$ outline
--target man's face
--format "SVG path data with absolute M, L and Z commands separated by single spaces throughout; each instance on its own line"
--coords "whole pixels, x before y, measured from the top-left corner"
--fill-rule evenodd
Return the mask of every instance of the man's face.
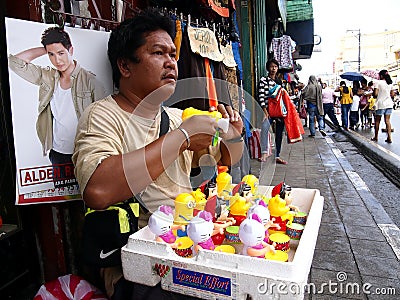
M 176 56 L 176 48 L 169 34 L 163 30 L 158 30 L 153 32 L 148 33 L 144 40 L 146 40 L 145 44 L 138 48 L 135 56 L 139 59 L 139 63 L 128 62 L 129 71 L 131 75 L 129 79 L 131 83 L 132 92 L 134 92 L 139 98 L 143 99 L 152 92 L 165 85 L 168 85 L 167 89 L 167 93 L 174 91 L 178 74 Z
M 48 55 L 51 62 L 58 71 L 63 72 L 67 70 L 70 67 L 74 66 L 72 55 L 73 54 L 73 50 L 72 46 L 68 51 L 62 44 L 63 43 L 53 43 L 45 46 Z

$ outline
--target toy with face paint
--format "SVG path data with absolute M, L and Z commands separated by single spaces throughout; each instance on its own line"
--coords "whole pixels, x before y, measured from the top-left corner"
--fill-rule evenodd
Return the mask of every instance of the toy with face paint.
M 176 242 L 176 236 L 173 234 L 173 230 L 179 229 L 184 230 L 186 226 L 182 225 L 174 225 L 173 222 L 174 221 L 172 208 L 168 206 L 162 205 L 150 217 L 148 223 L 149 228 L 152 233 L 156 235 L 156 241 L 163 242 L 169 244 L 173 248 L 180 246 Z
M 270 228 L 269 231 L 270 234 L 280 231 L 285 233 L 286 231 L 286 225 L 289 221 L 289 225 L 293 220 L 294 215 L 290 213 L 290 209 L 286 204 L 285 200 L 283 200 L 279 195 L 275 195 L 277 196 L 273 197 L 269 200 L 268 207 L 270 213 L 270 217 L 273 222 L 276 226 L 278 228 L 274 229 Z
M 193 217 L 193 211 L 196 204 L 196 200 L 195 199 L 191 194 L 187 193 L 180 193 L 175 199 L 174 203 L 175 205 L 174 224 L 179 225 L 186 225 Z
M 293 205 L 292 204 L 293 199 L 291 193 L 292 189 L 291 186 L 288 185 L 283 182 L 281 182 L 272 189 L 271 196 L 273 197 L 277 195 L 281 196 L 279 197 L 285 200 L 286 204 L 290 209 L 295 211 L 298 212 L 299 210 L 299 208 L 297 206 Z
M 251 174 L 247 174 L 249 175 L 245 175 L 242 179 L 242 181 L 249 185 L 251 188 L 251 192 L 253 195 L 257 195 L 258 193 L 258 191 L 259 181 L 257 177 Z
M 278 225 L 274 224 L 270 217 L 270 213 L 266 205 L 263 200 L 260 200 L 256 202 L 256 204 L 249 208 L 247 215 L 247 217 L 249 217 L 253 214 L 257 214 L 260 218 L 265 230 L 265 235 L 264 242 L 268 243 L 269 241 L 269 236 L 268 229 L 271 227 L 278 227 Z
M 230 211 L 228 216 L 234 218 L 236 222 L 235 226 L 240 226 L 241 223 L 246 217 L 248 209 L 251 207 L 251 203 L 247 202 L 245 198 L 239 195 L 239 193 L 236 193 L 236 195 L 230 198 L 229 203 L 229 209 Z
M 200 249 L 215 250 L 215 245 L 211 237 L 214 232 L 214 225 L 212 221 L 212 216 L 209 212 L 205 211 L 200 211 L 195 217 L 191 219 L 191 220 L 187 226 L 187 233 L 188 237 L 194 242 L 193 249 L 193 254 L 197 254 Z
M 274 251 L 275 249 L 273 245 L 270 245 L 264 242 L 265 232 L 264 226 L 261 222 L 261 220 L 257 214 L 251 214 L 247 219 L 243 221 L 239 228 L 239 237 L 244 246 L 241 254 L 256 257 L 265 258 L 265 254 L 270 251 Z

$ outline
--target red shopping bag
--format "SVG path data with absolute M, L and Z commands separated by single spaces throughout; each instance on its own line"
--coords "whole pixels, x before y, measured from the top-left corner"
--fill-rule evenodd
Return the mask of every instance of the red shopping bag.
M 250 137 L 249 138 L 249 143 L 250 157 L 253 159 L 257 159 L 261 158 L 261 153 L 260 138 L 260 134 L 261 130 L 257 128 L 256 128 L 252 130 L 252 133 Z

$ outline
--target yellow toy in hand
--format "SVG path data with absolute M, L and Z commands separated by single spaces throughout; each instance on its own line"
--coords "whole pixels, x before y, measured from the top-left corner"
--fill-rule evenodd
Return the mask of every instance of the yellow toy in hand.
M 183 121 L 195 115 L 207 115 L 211 117 L 216 119 L 218 124 L 218 128 L 222 130 L 225 133 L 227 133 L 229 126 L 229 119 L 226 119 L 222 118 L 222 114 L 220 112 L 216 111 L 211 111 L 213 112 L 199 110 L 192 107 L 190 107 L 185 109 L 182 113 L 182 119 Z M 219 135 L 219 131 L 217 130 L 213 138 L 212 142 L 212 146 L 216 146 L 218 141 Z
M 213 112 L 199 110 L 192 107 L 189 107 L 184 110 L 182 114 L 182 120 L 185 120 L 189 118 L 194 115 L 209 115 L 209 116 L 214 118 L 217 120 L 221 119 L 222 118 L 222 114 L 221 113 L 217 111 L 213 111 Z

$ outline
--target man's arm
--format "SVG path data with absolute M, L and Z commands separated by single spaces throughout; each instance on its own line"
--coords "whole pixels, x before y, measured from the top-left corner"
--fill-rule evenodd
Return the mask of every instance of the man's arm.
M 47 54 L 46 49 L 43 47 L 34 47 L 36 48 L 31 48 L 23 51 L 15 55 L 17 57 L 23 60 L 28 63 L 37 58 L 46 54 Z
M 179 128 L 168 133 L 149 144 L 143 148 L 121 155 L 111 155 L 106 158 L 97 166 L 83 190 L 83 198 L 88 205 L 95 209 L 102 209 L 106 208 L 110 205 L 125 200 L 142 191 L 158 177 L 167 167 L 171 165 L 186 148 L 188 142 L 185 135 Z M 218 125 L 215 119 L 205 116 L 193 116 L 182 123 L 180 127 L 190 135 L 190 145 L 189 150 L 197 151 L 208 147 Z M 74 155 L 74 162 L 78 161 L 75 167 L 78 173 L 84 171 L 86 156 L 85 158 L 84 147 L 97 147 L 93 143 L 90 133 L 85 133 L 81 140 L 78 132 L 76 143 L 76 151 Z M 94 150 L 100 152 L 104 150 L 99 148 Z

